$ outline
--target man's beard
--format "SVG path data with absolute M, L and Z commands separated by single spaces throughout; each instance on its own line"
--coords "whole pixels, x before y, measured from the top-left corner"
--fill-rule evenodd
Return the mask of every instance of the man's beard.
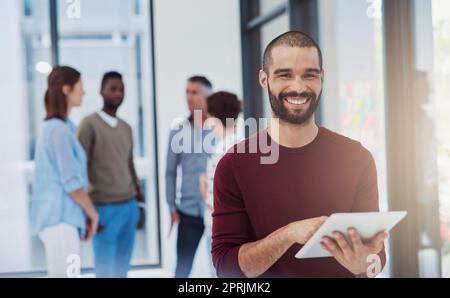
M 113 100 L 108 98 L 104 98 L 104 107 L 110 110 L 117 111 L 122 104 L 123 102 L 123 98 L 120 102 L 116 102 Z
M 296 93 L 298 92 L 281 93 L 278 97 L 273 94 L 269 85 L 268 89 L 268 93 L 272 110 L 275 116 L 282 120 L 292 124 L 300 125 L 305 123 L 309 121 L 313 116 L 318 107 L 320 101 L 321 93 L 317 96 L 314 92 L 308 92 Z M 300 114 L 291 112 L 286 108 L 284 104 L 284 100 L 289 97 L 301 97 L 305 98 L 309 101 L 309 105 L 308 109 L 304 112 Z

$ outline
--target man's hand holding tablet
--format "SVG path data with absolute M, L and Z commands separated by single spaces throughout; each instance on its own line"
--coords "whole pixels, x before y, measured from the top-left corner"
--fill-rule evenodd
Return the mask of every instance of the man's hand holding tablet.
M 329 252 L 337 261 L 340 264 L 356 276 L 366 276 L 367 269 L 369 265 L 367 261 L 368 256 L 379 254 L 384 247 L 384 242 L 388 237 L 387 232 L 380 232 L 371 239 L 364 243 L 358 232 L 353 228 L 349 228 L 348 231 L 350 241 L 341 233 L 337 231 L 334 232 L 332 237 L 324 236 L 321 242 L 321 247 Z M 329 218 L 326 216 L 303 220 L 292 223 L 288 226 L 288 233 L 293 243 L 298 243 L 303 245 L 310 240 L 317 231 L 325 222 Z
M 364 244 L 357 230 L 353 228 L 349 228 L 348 231 L 350 242 L 342 233 L 335 231 L 331 237 L 326 236 L 322 236 L 321 247 L 326 250 L 344 267 L 356 276 L 366 276 L 367 269 L 370 264 L 366 261 L 370 255 L 377 255 L 384 249 L 384 242 L 388 237 L 388 233 L 384 232 L 380 232 L 367 242 Z
M 367 271 L 369 267 L 382 251 L 384 247 L 384 242 L 388 237 L 387 232 L 391 229 L 408 214 L 404 211 L 396 212 L 374 212 L 352 213 L 336 213 L 327 218 L 315 232 L 312 236 L 308 235 L 309 236 L 307 241 L 297 254 L 295 258 L 313 258 L 334 257 L 338 263 L 344 267 L 356 276 L 368 276 L 366 275 L 375 276 L 380 272 L 372 272 L 378 270 L 373 270 Z M 382 270 L 381 259 L 378 259 L 380 266 L 379 271 Z

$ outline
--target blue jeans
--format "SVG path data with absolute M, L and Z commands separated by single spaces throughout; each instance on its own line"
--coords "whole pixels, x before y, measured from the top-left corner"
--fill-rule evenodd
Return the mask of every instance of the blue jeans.
M 102 229 L 93 239 L 95 270 L 96 278 L 108 278 L 112 277 L 119 278 L 126 278 L 129 270 L 133 250 L 134 246 L 136 229 L 140 214 L 137 200 L 133 199 L 125 203 L 96 205 L 97 212 L 98 212 Z

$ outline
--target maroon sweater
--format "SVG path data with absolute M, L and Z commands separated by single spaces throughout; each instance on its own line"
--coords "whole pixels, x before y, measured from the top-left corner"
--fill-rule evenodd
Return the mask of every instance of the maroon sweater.
M 268 156 L 259 150 L 255 153 L 250 153 L 249 140 L 268 134 L 264 130 L 237 146 L 245 146 L 247 153 L 233 153 L 238 152 L 235 145 L 234 152 L 228 152 L 219 163 L 215 171 L 214 187 L 213 240 L 212 247 L 213 261 L 219 277 L 244 277 L 238 263 L 238 251 L 242 244 L 259 240 L 280 228 L 296 221 L 321 216 L 329 216 L 334 213 L 378 211 L 378 196 L 376 167 L 371 155 L 360 143 L 320 127 L 319 134 L 312 143 L 300 148 L 289 148 L 279 145 L 279 159 L 275 164 L 265 165 L 260 162 L 261 156 Z M 339 264 L 334 258 L 298 259 L 294 257 L 301 245 L 295 244 L 262 276 L 267 277 L 353 277 L 351 273 Z M 384 266 L 385 258 L 384 250 L 380 255 Z

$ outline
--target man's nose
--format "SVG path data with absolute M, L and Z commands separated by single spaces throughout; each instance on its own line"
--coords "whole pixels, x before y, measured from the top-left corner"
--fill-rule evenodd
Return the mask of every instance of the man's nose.
M 307 85 L 305 83 L 302 79 L 301 77 L 296 77 L 292 82 L 291 87 L 292 91 L 296 92 L 300 94 L 307 91 L 308 89 Z

